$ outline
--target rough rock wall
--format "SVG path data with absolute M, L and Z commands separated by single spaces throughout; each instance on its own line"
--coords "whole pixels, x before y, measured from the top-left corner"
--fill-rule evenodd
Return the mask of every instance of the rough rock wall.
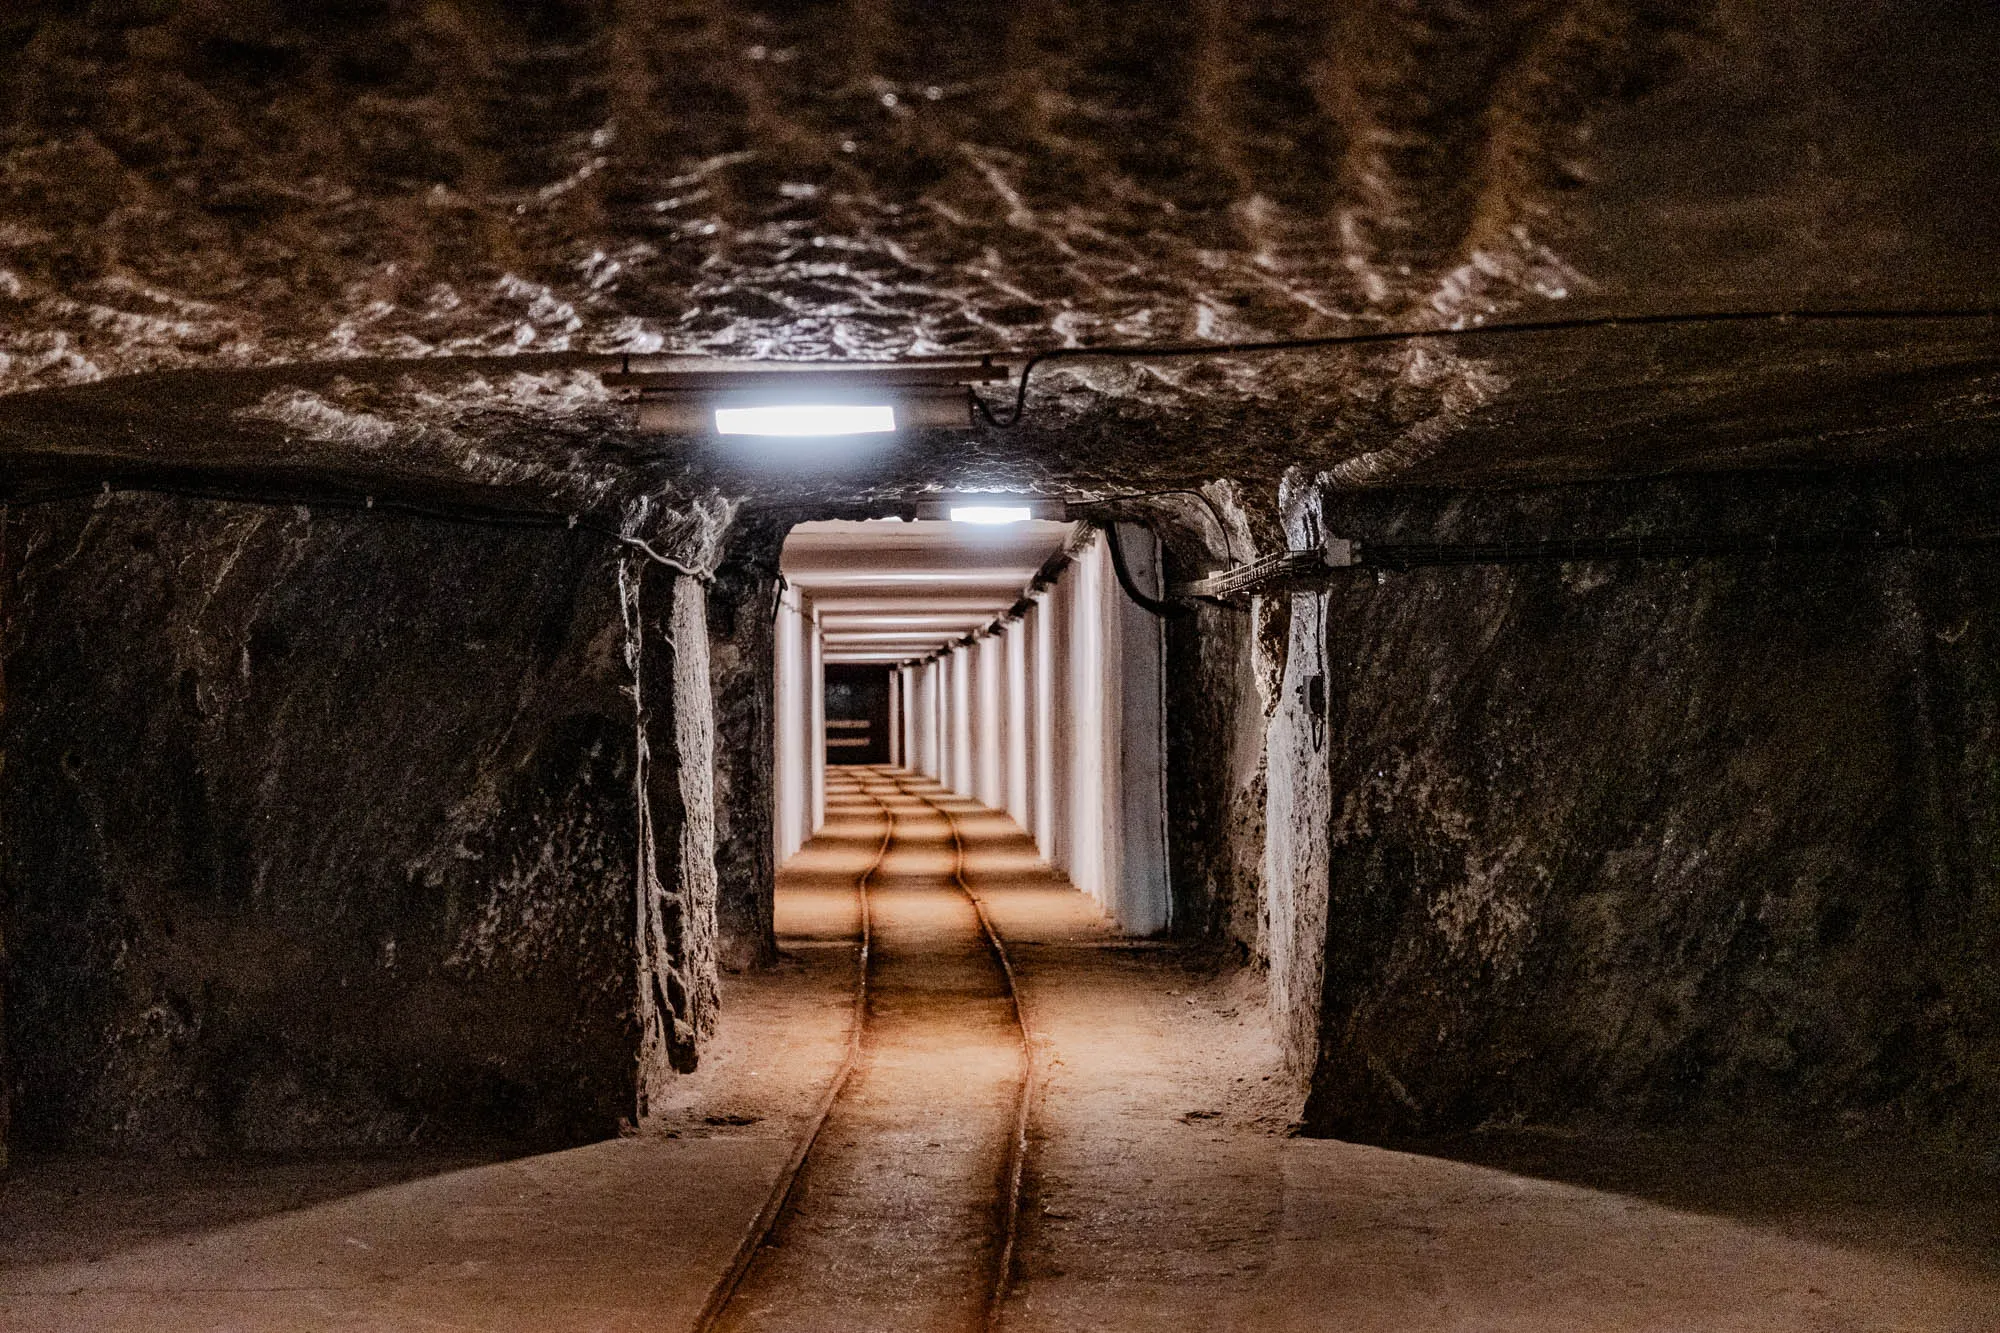
M 10 1158 L 12 1107 L 8 1089 L 10 1085 L 10 1056 L 8 1040 L 8 938 L 9 924 L 4 899 L 0 899 L 0 1173 L 9 1167 Z M 5 709 L 4 671 L 0 671 L 0 723 L 4 723 Z M 4 518 L 0 518 L 0 569 L 4 569 Z M 4 750 L 0 750 L 0 774 L 4 774 Z M 6 596 L 4 584 L 0 584 L 0 596 Z M 0 665 L 4 665 L 4 653 L 0 653 Z M 0 844 L 0 855 L 4 855 L 4 844 Z
M 1172 887 L 1174 933 L 1185 938 L 1217 939 L 1223 934 L 1236 893 L 1235 860 L 1231 857 L 1229 815 L 1240 777 L 1228 762 L 1232 733 L 1241 720 L 1238 709 L 1247 619 L 1239 609 L 1203 606 L 1195 615 L 1171 620 L 1166 625 L 1167 752 L 1166 789 L 1168 824 L 1169 881 Z
M 1322 651 L 1325 597 L 1281 593 L 1265 598 L 1265 636 L 1282 639 L 1282 649 L 1268 644 L 1264 656 L 1277 659 L 1277 690 L 1266 734 L 1265 880 L 1264 947 L 1269 969 L 1269 1003 L 1281 1050 L 1295 1073 L 1309 1072 L 1317 1048 L 1326 933 L 1327 829 L 1332 811 L 1323 698 L 1324 670 Z M 1309 547 L 1316 532 L 1306 523 L 1305 509 L 1287 487 L 1286 543 L 1293 549 Z
M 1232 948 L 1242 958 L 1261 952 L 1265 713 L 1256 636 L 1264 617 L 1261 608 L 1245 604 L 1196 603 L 1194 613 L 1166 620 L 1167 764 L 1166 787 L 1170 868 L 1176 935 Z M 1240 487 L 1216 482 L 1202 493 L 1180 492 L 1150 500 L 1147 515 L 1166 548 L 1169 580 L 1180 581 L 1254 559 L 1275 536 L 1264 507 L 1246 503 Z
M 604 1134 L 634 1112 L 646 1060 L 635 1005 L 636 768 L 640 751 L 618 582 L 632 562 L 596 536 L 140 497 L 16 510 L 8 534 L 6 670 L 12 689 L 4 799 L 9 1074 L 19 1143 L 187 1153 L 499 1136 L 557 1142 Z M 673 806 L 655 877 L 676 887 L 683 818 Z M 671 724 L 670 692 L 653 692 L 654 733 Z
M 1989 1143 L 2000 1122 L 2000 664 L 2000 552 L 1991 550 L 1437 569 L 1354 579 L 1312 602 L 1325 614 L 1324 780 L 1332 805 L 1320 836 L 1328 896 L 1323 1004 L 1308 1121 L 1318 1131 L 1365 1138 L 1466 1129 L 1490 1121 L 1686 1123 L 1780 1115 L 1792 1127 L 1920 1130 Z M 1487 495 L 1328 496 L 1330 530 L 1366 537 L 1484 538 L 1608 533 L 1857 531 L 1989 527 L 2000 472 L 1752 476 Z
M 712 1030 L 718 1001 L 713 714 L 708 702 L 709 660 L 704 598 L 697 580 L 654 570 L 646 559 L 625 558 L 617 574 L 636 745 L 632 813 L 637 835 L 633 926 L 637 958 L 635 1014 L 639 1031 L 637 1111 L 648 1112 L 674 1071 L 688 1072 L 698 1064 L 700 1043 Z M 697 569 L 707 562 L 698 556 L 688 567 Z M 697 515 L 683 526 L 702 527 Z M 685 534 L 673 546 L 685 549 Z
M 711 687 L 715 703 L 716 747 L 715 769 L 720 946 L 723 965 L 735 969 L 763 966 L 777 959 L 773 917 L 775 858 L 773 827 L 775 757 L 773 751 L 774 628 L 779 555 L 789 525 L 784 522 L 751 516 L 738 519 L 709 597 Z

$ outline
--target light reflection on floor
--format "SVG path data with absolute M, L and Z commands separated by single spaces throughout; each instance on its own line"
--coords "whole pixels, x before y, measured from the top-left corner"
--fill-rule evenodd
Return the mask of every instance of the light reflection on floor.
M 1895 1329 L 1992 1333 L 2000 1324 L 2000 1191 L 1992 1178 L 1908 1159 L 1813 1157 L 1659 1141 L 1449 1144 L 1419 1153 L 1290 1138 L 1255 977 L 1170 948 L 1127 948 L 1087 900 L 1038 865 L 1026 837 L 1002 816 L 950 800 L 974 849 L 969 875 L 1009 941 L 1044 1046 L 1022 1276 L 1008 1311 L 1008 1331 L 1275 1329 L 1810 1333 Z M 775 972 L 726 978 L 722 1027 L 700 1071 L 681 1082 L 652 1135 L 486 1164 L 409 1158 L 381 1163 L 30 1163 L 0 1184 L 0 1328 L 48 1330 L 653 1330 L 685 1328 L 758 1207 L 845 1042 L 856 912 L 852 881 L 881 845 L 872 801 L 833 796 L 827 829 L 785 867 L 776 911 L 787 959 Z

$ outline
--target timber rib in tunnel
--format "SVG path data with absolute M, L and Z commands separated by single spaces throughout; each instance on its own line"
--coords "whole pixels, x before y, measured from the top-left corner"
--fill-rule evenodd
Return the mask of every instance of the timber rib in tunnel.
M 1019 4 L 676 0 L 9 0 L 0 23 L 0 1328 L 684 1328 L 1969 1330 L 2000 1323 L 2000 12 L 1987 0 L 1041 0 Z

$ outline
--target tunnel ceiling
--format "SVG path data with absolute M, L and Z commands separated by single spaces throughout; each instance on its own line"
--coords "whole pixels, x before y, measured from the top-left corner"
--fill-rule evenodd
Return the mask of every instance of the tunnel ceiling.
M 1593 311 L 1666 311 L 1752 305 L 1936 305 L 2000 301 L 2000 229 L 1988 195 L 2000 172 L 2000 19 L 1990 5 L 1644 0 L 1356 3 L 579 3 L 104 0 L 87 8 L 17 0 L 0 19 L 0 441 L 15 488 L 117 473 L 498 493 L 512 501 L 609 508 L 636 493 L 724 491 L 805 500 L 914 483 L 1094 485 L 1231 476 L 1265 486 L 1293 467 L 1353 485 L 1533 480 L 1734 465 L 1913 458 L 1990 450 L 2000 418 L 1994 324 L 1703 328 L 1555 335 L 1498 343 L 1062 370 L 1040 377 L 1026 428 L 911 438 L 873 457 L 761 472 L 707 443 L 635 436 L 590 371 L 602 353 L 694 352 L 755 357 L 861 357 L 1173 339 L 1261 338 Z
M 782 549 L 781 570 L 788 583 L 803 592 L 806 611 L 820 628 L 828 661 L 891 663 L 918 658 L 963 639 L 1014 609 L 1046 562 L 1063 551 L 1074 532 L 1067 522 L 1026 521 L 990 526 L 955 521 L 808 521 L 792 527 Z

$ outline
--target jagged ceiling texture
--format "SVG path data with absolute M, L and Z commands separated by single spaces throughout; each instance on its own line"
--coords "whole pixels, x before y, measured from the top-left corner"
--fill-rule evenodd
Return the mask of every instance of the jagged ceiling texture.
M 854 357 L 1173 339 L 1296 336 L 1382 323 L 1422 326 L 1545 311 L 1992 301 L 2000 294 L 2000 237 L 1983 193 L 2000 172 L 1996 19 L 1983 7 L 1616 0 L 1192 3 L 503 3 L 499 0 L 100 0 L 82 16 L 33 0 L 0 19 L 0 425 L 16 481 L 119 467 L 397 477 L 411 485 L 499 485 L 593 506 L 636 484 L 814 492 L 826 479 L 744 473 L 700 443 L 633 437 L 589 370 L 592 354 L 694 351 L 743 356 Z M 1051 373 L 1022 432 L 917 439 L 834 480 L 834 488 L 922 481 L 1091 483 L 1327 471 L 1345 484 L 1556 477 L 1700 466 L 1904 456 L 1986 448 L 2000 413 L 2000 363 L 1990 325 L 1831 331 L 1698 330 Z

